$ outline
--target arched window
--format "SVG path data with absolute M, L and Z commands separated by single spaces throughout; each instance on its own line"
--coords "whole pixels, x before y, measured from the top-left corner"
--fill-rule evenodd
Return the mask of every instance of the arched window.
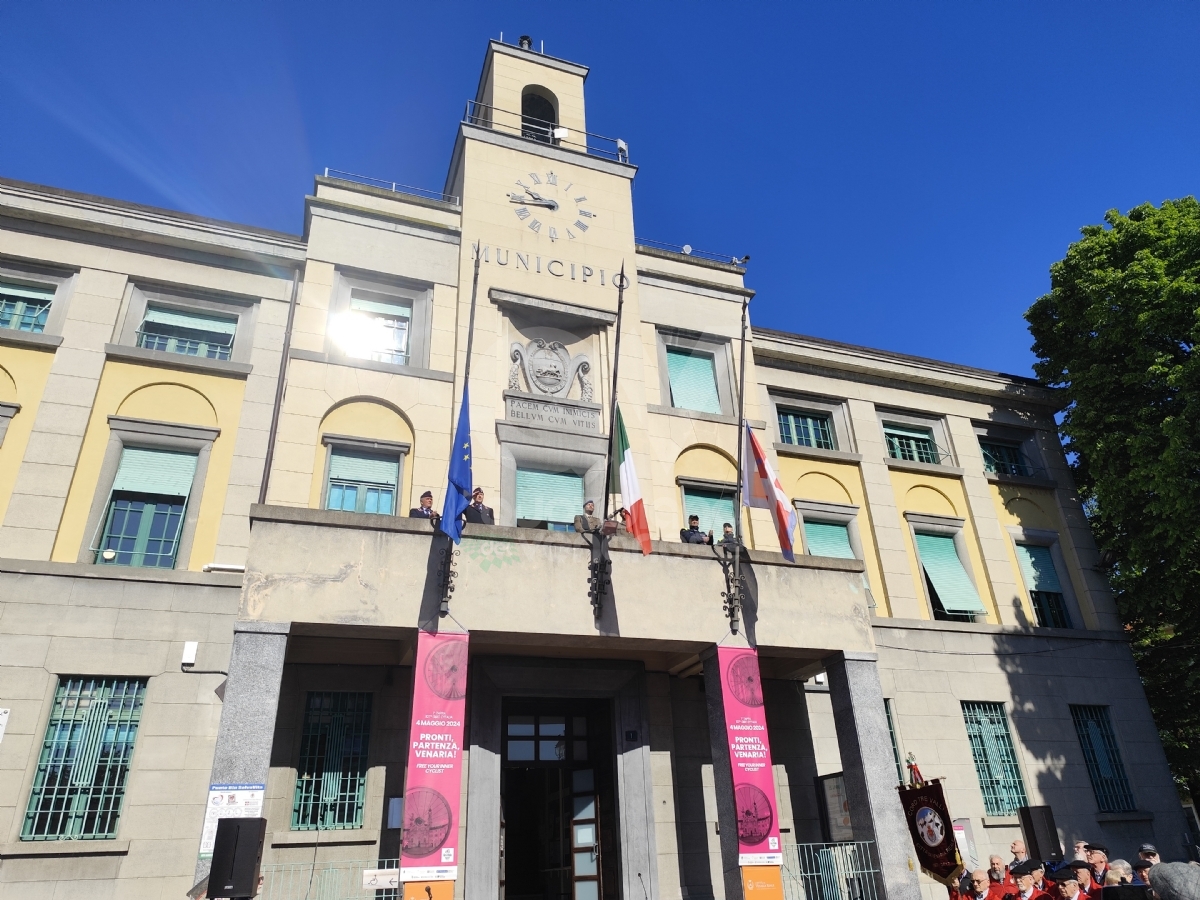
M 556 104 L 552 94 L 539 88 L 526 88 L 522 95 L 521 121 L 522 125 L 522 136 L 548 143 L 553 143 L 553 130 L 557 123 Z

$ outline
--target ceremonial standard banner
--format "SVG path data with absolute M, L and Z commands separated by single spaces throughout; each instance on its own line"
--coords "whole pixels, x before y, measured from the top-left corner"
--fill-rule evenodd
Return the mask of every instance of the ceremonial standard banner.
M 756 651 L 752 649 L 718 647 L 717 651 L 734 792 L 739 848 L 739 866 L 781 866 L 782 860 L 778 815 L 761 682 Z
M 468 664 L 468 634 L 459 633 L 430 633 L 419 630 L 413 679 L 414 687 L 403 819 L 404 826 L 399 877 L 401 881 L 449 881 L 457 879 L 463 730 Z
M 923 870 L 931 877 L 948 887 L 956 887 L 958 877 L 965 871 L 940 782 L 932 780 L 919 787 L 900 788 L 899 794 L 918 859 Z

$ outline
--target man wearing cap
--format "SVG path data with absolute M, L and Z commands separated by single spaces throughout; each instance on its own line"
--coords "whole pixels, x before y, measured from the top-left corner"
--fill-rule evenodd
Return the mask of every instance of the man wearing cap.
M 713 537 L 711 531 L 707 533 L 701 532 L 699 526 L 699 517 L 695 515 L 688 516 L 688 527 L 680 530 L 680 538 L 683 543 L 712 545 L 713 541 Z
M 1060 897 L 1064 900 L 1086 900 L 1087 895 L 1083 893 L 1079 879 L 1080 877 L 1072 866 L 1066 866 L 1053 873 L 1052 877 L 1056 885 Z
M 1159 854 L 1156 848 L 1153 844 L 1146 843 L 1139 846 L 1139 859 L 1149 862 L 1152 866 L 1161 862 Z
M 416 508 L 410 508 L 409 517 L 429 519 L 434 529 L 438 527 L 440 520 L 440 515 L 432 509 L 433 497 L 431 491 L 426 490 L 420 497 L 419 501 L 420 505 Z
M 1157 863 L 1143 858 L 1132 862 L 1133 876 L 1132 884 L 1148 885 L 1148 870 Z
M 591 533 L 599 530 L 601 522 L 599 518 L 594 515 L 595 509 L 595 502 L 589 498 L 583 505 L 583 514 L 574 516 L 574 529 L 580 533 Z
M 1149 882 L 1158 900 L 1193 900 L 1200 895 L 1200 866 L 1195 863 L 1172 862 L 1155 864 L 1151 869 L 1147 870 Z
M 1046 896 L 1045 892 L 1038 889 L 1035 884 L 1034 869 L 1034 863 L 1029 860 L 1025 860 L 1010 867 L 1009 871 L 1015 880 L 1015 886 L 1005 889 L 1005 896 L 1014 900 L 1038 900 Z
M 472 493 L 472 503 L 468 505 L 464 514 L 467 523 L 494 525 L 494 514 L 492 509 L 484 504 L 484 490 L 477 486 Z
M 1102 889 L 1102 884 L 1093 883 L 1091 864 L 1084 860 L 1072 860 L 1067 868 L 1074 871 L 1080 892 L 1085 898 L 1094 896 L 1098 898 Z M 1064 894 L 1064 900 L 1069 900 Z
M 1105 879 L 1109 871 L 1108 860 L 1108 848 L 1104 845 L 1096 843 L 1090 843 L 1085 846 L 1087 861 L 1091 864 L 1093 880 L 1096 884 L 1101 886 L 1105 884 Z
M 1040 891 L 1047 894 L 1055 894 L 1054 884 L 1046 876 L 1046 868 L 1043 862 L 1036 860 L 1030 860 L 1031 872 L 1034 879 L 1034 886 Z

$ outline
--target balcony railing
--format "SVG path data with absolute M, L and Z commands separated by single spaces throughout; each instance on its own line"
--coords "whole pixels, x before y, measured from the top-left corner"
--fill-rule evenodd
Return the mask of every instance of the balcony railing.
M 782 875 L 785 900 L 878 900 L 879 894 L 880 871 L 875 859 L 873 842 L 848 842 L 824 844 L 784 844 Z
M 264 900 L 323 900 L 396 900 L 400 895 L 399 887 L 391 888 L 388 874 L 375 875 L 398 869 L 399 859 L 379 860 L 352 860 L 318 863 L 275 864 L 262 866 L 263 886 L 258 896 Z
M 734 256 L 695 248 L 688 244 L 680 245 L 640 237 L 636 237 L 634 242 L 638 245 L 645 246 L 650 248 L 672 252 L 716 262 L 742 266 L 748 261 L 748 257 L 741 258 Z
M 366 176 L 326 167 L 324 171 L 325 177 L 336 179 L 378 188 L 396 193 L 405 194 L 426 199 L 432 199 L 457 205 L 461 202 L 458 196 L 438 191 L 434 191 L 383 179 Z
M 628 144 L 622 140 L 575 129 L 570 129 L 553 122 L 490 106 L 470 99 L 466 105 L 463 123 L 498 131 L 522 138 L 624 163 L 629 163 Z

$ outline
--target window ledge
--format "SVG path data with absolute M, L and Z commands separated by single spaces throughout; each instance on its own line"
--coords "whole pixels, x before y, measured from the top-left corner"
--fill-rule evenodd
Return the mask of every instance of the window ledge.
M 982 821 L 985 828 L 1016 827 L 1020 826 L 1019 816 L 1014 815 L 1009 816 L 984 816 Z
M 169 352 L 116 344 L 105 344 L 105 354 L 107 358 L 128 362 L 146 364 L 158 367 L 197 372 L 241 379 L 246 379 L 253 369 L 251 365 L 237 362 L 210 359 Z
M 270 841 L 271 847 L 284 847 L 313 846 L 317 844 L 324 846 L 372 845 L 379 842 L 379 831 L 360 829 L 321 829 L 317 830 L 279 832 L 271 834 Z
M 289 352 L 289 358 L 394 374 L 454 383 L 454 373 L 428 369 L 407 365 L 403 365 L 356 358 L 337 353 L 328 353 L 292 348 Z
M 853 463 L 859 463 L 863 460 L 861 454 L 838 450 L 832 450 L 775 442 L 773 446 L 778 455 L 822 460 L 837 461 Z
M 1109 823 L 1140 822 L 1153 821 L 1155 817 L 1153 811 L 1143 810 L 1131 810 L 1133 811 L 1113 812 L 1103 812 L 1097 813 L 1096 818 L 1098 823 Z
M 6 328 L 0 330 L 0 345 L 8 345 L 54 352 L 62 343 L 64 339 L 60 336 L 41 333 L 24 332 Z
M 1058 488 L 1058 484 L 1054 480 L 1030 476 L 1022 476 L 999 473 L 986 473 L 987 480 L 992 483 L 1020 485 L 1054 490 Z
M 738 425 L 737 417 L 720 414 L 716 414 L 653 404 L 648 404 L 647 409 L 650 413 L 673 416 L 721 424 Z M 765 430 L 767 424 L 762 420 L 748 419 L 748 423 L 753 429 Z
M 130 842 L 117 840 L 48 840 L 46 841 L 23 841 L 0 844 L 0 859 L 27 857 L 71 857 L 128 855 Z
M 908 471 L 942 475 L 954 477 L 962 477 L 965 473 L 963 468 L 938 464 L 923 463 L 918 461 L 900 460 L 888 457 L 885 461 L 888 468 L 894 470 Z

